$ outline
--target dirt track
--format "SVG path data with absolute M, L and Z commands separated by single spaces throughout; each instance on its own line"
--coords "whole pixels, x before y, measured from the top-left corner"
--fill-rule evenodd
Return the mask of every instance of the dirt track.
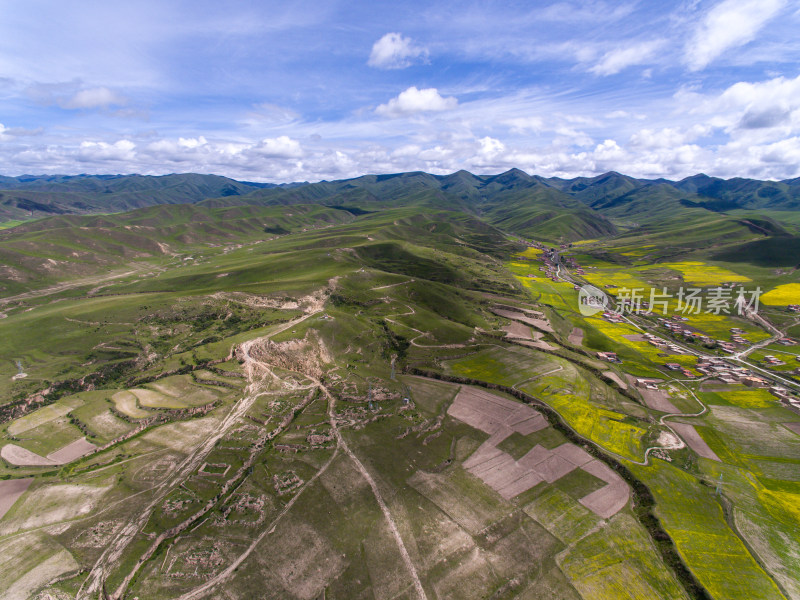
M 139 518 L 120 529 L 96 562 L 77 594 L 77 599 L 88 599 L 98 595 L 109 572 L 118 562 L 126 548 L 145 525 L 153 511 L 171 491 L 197 470 L 218 441 L 227 433 L 230 428 L 242 418 L 262 392 L 261 378 L 263 374 L 263 367 L 250 357 L 250 349 L 263 338 L 245 342 L 240 346 L 244 359 L 244 370 L 250 384 L 246 389 L 244 395 L 233 407 L 214 432 L 179 464 L 173 476 L 157 487 L 154 497 L 141 511 Z M 268 338 L 288 329 L 321 311 L 316 310 L 281 325 L 264 338 Z M 126 585 L 133 575 L 129 575 L 122 584 Z
M 389 510 L 375 481 L 359 459 L 351 450 L 342 436 L 338 426 L 335 409 L 335 398 L 324 385 L 315 380 L 315 384 L 320 389 L 328 400 L 328 416 L 336 441 L 336 448 L 333 454 L 319 470 L 304 484 L 272 522 L 258 535 L 243 553 L 239 556 L 221 572 L 200 586 L 180 596 L 177 600 L 193 600 L 201 597 L 207 592 L 226 581 L 251 554 L 266 537 L 274 532 L 279 521 L 286 515 L 303 492 L 326 471 L 338 455 L 343 450 L 354 463 L 359 472 L 369 485 L 377 502 L 383 513 L 389 528 L 396 542 L 404 563 L 411 577 L 418 598 L 428 600 L 416 569 L 406 548 L 395 521 Z

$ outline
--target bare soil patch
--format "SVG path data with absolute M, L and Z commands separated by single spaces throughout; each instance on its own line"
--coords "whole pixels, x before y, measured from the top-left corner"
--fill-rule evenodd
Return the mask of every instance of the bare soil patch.
M 690 448 L 703 457 L 720 462 L 720 459 L 697 432 L 694 426 L 681 423 L 670 423 L 670 426 L 680 435 Z
M 89 421 L 90 430 L 91 429 L 107 439 L 115 439 L 128 431 L 131 427 L 125 422 L 113 415 L 109 409 L 92 417 Z
M 113 394 L 112 399 L 114 402 L 117 409 L 124 414 L 137 419 L 147 417 L 150 413 L 138 407 L 136 403 L 137 397 L 129 391 L 121 391 Z
M 579 328 L 574 327 L 568 337 L 568 342 L 576 346 L 581 346 L 584 334 L 583 330 Z
M 793 422 L 791 423 L 784 423 L 783 425 L 791 431 L 799 435 L 800 435 L 800 422 Z
M 21 466 L 56 466 L 65 464 L 83 456 L 93 451 L 97 446 L 81 438 L 44 457 L 36 453 L 14 444 L 7 444 L 0 449 L 0 456 L 8 462 L 14 465 Z
M 33 481 L 33 478 L 27 478 L 25 479 L 16 479 L 0 481 L 0 520 L 4 516 L 17 500 L 28 488 Z
M 557 455 L 567 460 L 577 466 L 582 466 L 594 460 L 590 454 L 581 448 L 570 443 L 566 443 L 553 449 L 552 452 Z
M 533 339 L 531 333 L 530 327 L 515 321 L 501 328 L 507 333 L 506 337 L 525 339 Z
M 216 416 L 207 417 L 172 423 L 159 427 L 144 434 L 142 439 L 183 453 L 187 453 L 209 436 L 209 432 L 214 432 L 220 423 L 220 419 Z
M 9 463 L 18 466 L 56 466 L 55 462 L 36 453 L 14 444 L 6 444 L 0 451 L 0 456 Z
M 77 459 L 90 453 L 95 450 L 97 446 L 87 441 L 84 437 L 65 446 L 58 450 L 47 455 L 47 459 L 59 464 L 65 464 Z
M 628 501 L 628 487 L 623 483 L 610 484 L 590 494 L 579 500 L 581 504 L 602 518 L 607 519 L 609 518 L 624 508 Z
M 669 394 L 664 390 L 638 389 L 646 405 L 652 409 L 667 413 L 678 413 L 682 412 L 669 400 Z
M 138 398 L 141 406 L 152 408 L 184 408 L 187 406 L 185 402 L 177 398 L 151 390 L 143 388 L 136 388 L 129 391 Z
M 62 484 L 53 484 L 40 487 L 28 494 L 24 503 L 15 509 L 14 514 L 9 516 L 0 527 L 0 535 L 5 535 L 25 529 L 40 527 L 60 522 L 90 513 L 110 487 L 98 487 L 86 485 Z
M 542 415 L 529 406 L 490 393 L 479 389 L 464 386 L 459 391 L 448 410 L 449 415 L 491 435 L 504 428 L 508 430 L 507 436 L 515 431 L 527 435 L 546 427 L 547 423 Z M 499 438 L 496 443 L 503 441 Z
M 629 497 L 629 488 L 622 478 L 607 465 L 597 460 L 593 460 L 582 467 L 585 471 L 606 482 L 608 485 L 587 495 L 579 500 L 581 504 L 602 518 L 607 519 L 621 510 L 627 504 Z
M 647 342 L 648 340 L 641 334 L 626 334 L 621 337 L 623 337 L 631 341 L 640 342 Z
M 548 351 L 555 350 L 556 348 L 547 342 L 543 340 L 539 341 L 527 341 L 523 340 L 518 342 L 520 344 L 529 347 L 541 350 Z
M 551 450 L 537 444 L 518 460 L 496 446 L 515 432 L 528 435 L 549 426 L 543 416 L 532 408 L 478 389 L 465 386 L 461 388 L 448 410 L 449 415 L 489 434 L 489 438 L 470 456 L 463 462 L 463 467 L 470 473 L 480 479 L 505 499 L 509 500 L 542 482 L 553 483 L 576 469 L 581 468 L 609 484 L 580 500 L 584 506 L 603 518 L 608 518 L 625 506 L 629 497 L 628 487 L 614 471 L 591 457 L 587 452 L 571 443 L 565 443 Z
M 66 549 L 62 549 L 23 574 L 6 588 L 2 596 L 3 600 L 27 600 L 38 589 L 62 574 L 77 570 L 79 566 L 73 557 Z
M 626 390 L 628 386 L 619 376 L 619 375 L 612 371 L 604 371 L 603 374 L 610 379 L 615 382 L 624 390 Z
M 532 317 L 527 314 L 520 312 L 507 310 L 507 309 L 495 308 L 491 310 L 497 315 L 524 323 L 532 326 L 538 329 L 552 334 L 554 331 L 549 322 L 545 319 Z

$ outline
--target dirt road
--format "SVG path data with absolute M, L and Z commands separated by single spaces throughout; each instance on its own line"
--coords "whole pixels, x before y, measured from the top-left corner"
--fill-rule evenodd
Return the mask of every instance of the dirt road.
M 244 360 L 243 367 L 249 383 L 244 395 L 233 407 L 217 428 L 192 452 L 179 464 L 174 475 L 159 486 L 152 500 L 144 507 L 136 520 L 129 523 L 118 532 L 96 562 L 77 594 L 78 599 L 90 598 L 99 594 L 104 582 L 112 568 L 118 563 L 123 553 L 132 541 L 147 523 L 153 511 L 171 491 L 197 470 L 216 444 L 230 429 L 236 422 L 243 418 L 256 399 L 264 393 L 262 380 L 259 376 L 260 368 L 250 356 L 250 351 L 254 344 L 293 327 L 320 311 L 316 310 L 280 326 L 266 336 L 245 342 L 240 346 Z

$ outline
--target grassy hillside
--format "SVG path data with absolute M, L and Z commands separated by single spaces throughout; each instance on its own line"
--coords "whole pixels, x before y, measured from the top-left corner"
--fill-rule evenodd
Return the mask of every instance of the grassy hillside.
M 209 198 L 235 196 L 246 194 L 260 188 L 264 184 L 245 183 L 214 175 L 186 174 L 176 174 L 163 176 L 124 175 L 104 176 L 87 175 L 73 176 L 42 176 L 0 177 L 0 220 L 29 219 L 58 214 L 109 213 L 126 211 L 151 205 L 189 203 Z
M 401 174 L 297 186 L 102 215 L 55 215 L 0 231 L 0 493 L 0 588 L 21 597 L 114 598 L 352 598 L 633 598 L 719 600 L 739 597 L 787 600 L 799 594 L 800 415 L 770 391 L 700 372 L 700 359 L 741 367 L 797 390 L 797 345 L 778 345 L 776 332 L 800 338 L 800 319 L 785 306 L 800 302 L 793 222 L 779 210 L 718 212 L 668 182 L 643 182 L 620 176 L 549 181 L 514 170 L 497 176 Z M 617 299 L 624 288 L 702 290 L 729 283 L 767 291 L 759 314 L 772 325 L 729 312 L 688 314 L 677 323 L 709 341 L 667 328 L 659 313 L 628 315 L 623 321 L 581 314 L 578 288 L 588 282 Z M 540 244 L 565 243 L 559 272 L 549 271 Z M 733 340 L 733 330 L 742 332 L 734 355 L 717 342 Z M 621 363 L 603 360 L 602 352 L 614 352 Z M 644 333 L 666 340 L 657 347 Z M 675 296 L 666 306 L 678 314 Z

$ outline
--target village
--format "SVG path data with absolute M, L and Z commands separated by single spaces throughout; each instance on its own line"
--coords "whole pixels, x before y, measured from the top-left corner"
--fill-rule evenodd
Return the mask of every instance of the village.
M 752 369 L 730 363 L 727 356 L 701 356 L 693 367 L 695 372 L 683 364 L 671 361 L 663 363 L 662 368 L 667 372 L 675 372 L 690 380 L 709 380 L 728 385 L 743 385 L 756 388 L 767 388 L 772 395 L 793 408 L 800 410 L 800 397 L 785 386 L 779 384 L 767 375 L 755 373 Z M 688 325 L 689 318 L 683 315 L 656 317 L 656 324 L 674 339 L 668 339 L 647 331 L 641 334 L 641 340 L 664 352 L 663 356 L 699 354 L 679 344 L 697 344 L 710 351 L 721 351 L 730 355 L 747 349 L 753 343 L 745 338 L 746 331 L 739 327 L 730 327 L 730 339 L 717 339 Z M 543 243 L 526 241 L 526 245 L 542 251 L 538 258 L 543 264 L 538 268 L 546 277 L 555 282 L 562 280 L 559 276 L 559 265 L 565 265 L 573 274 L 581 276 L 586 273 L 573 257 L 562 255 L 561 251 L 569 249 L 573 244 L 561 244 L 559 249 L 546 247 Z M 617 310 L 604 310 L 601 318 L 610 323 L 619 324 L 626 323 L 625 312 L 640 316 L 653 315 L 649 301 L 623 297 L 618 303 Z M 619 364 L 623 362 L 616 351 L 599 351 L 594 354 L 600 360 Z M 768 353 L 762 360 L 765 368 L 785 366 L 787 361 Z M 799 341 L 784 335 L 773 342 L 785 346 L 797 346 Z M 787 311 L 800 314 L 800 305 L 787 305 Z M 737 284 L 731 282 L 723 283 L 721 287 L 731 289 Z M 787 353 L 787 356 L 793 356 L 796 362 L 800 362 L 800 356 Z M 642 387 L 655 386 L 642 379 Z M 578 291 L 581 287 L 573 281 L 573 288 Z M 792 374 L 800 374 L 799 366 Z M 611 289 L 615 287 L 609 284 L 604 287 Z M 535 278 L 534 274 L 529 274 L 528 278 Z

